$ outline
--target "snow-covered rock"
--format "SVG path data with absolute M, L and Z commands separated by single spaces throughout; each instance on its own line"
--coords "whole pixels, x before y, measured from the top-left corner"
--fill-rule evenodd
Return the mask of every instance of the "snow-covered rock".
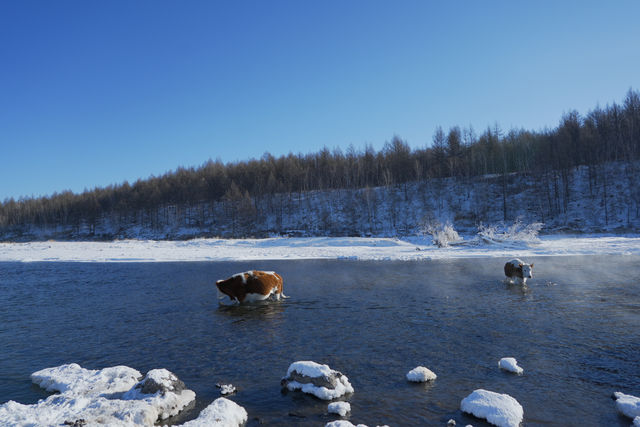
M 198 418 L 182 424 L 183 427 L 235 427 L 241 425 L 247 421 L 248 415 L 245 409 L 234 402 L 225 398 L 221 397 L 217 399 L 199 414 Z
M 152 370 L 143 378 L 139 371 L 125 366 L 108 367 L 98 371 L 85 369 L 76 364 L 70 364 L 38 371 L 31 375 L 32 381 L 49 391 L 60 392 L 31 405 L 25 405 L 11 401 L 0 406 L 0 425 L 47 425 L 78 424 L 120 426 L 148 426 L 178 413 L 195 399 L 195 392 L 184 388 L 184 384 L 170 372 L 164 369 Z
M 300 390 L 308 394 L 312 394 L 321 399 L 328 400 L 334 399 L 348 393 L 353 393 L 354 391 L 346 376 L 339 372 L 331 369 L 328 365 L 318 363 L 311 361 L 299 361 L 291 364 L 288 369 L 287 374 L 281 381 L 281 385 L 289 390 Z
M 512 357 L 506 357 L 499 360 L 498 364 L 499 368 L 519 375 L 522 375 L 524 371 L 518 364 L 517 360 Z
M 143 376 L 138 370 L 124 366 L 118 366 L 105 368 L 101 370 L 90 370 L 83 368 L 77 364 L 73 363 L 55 367 L 43 369 L 31 374 L 31 378 L 32 382 L 49 392 L 58 392 L 63 393 L 71 391 L 75 394 L 91 397 L 103 394 L 108 394 L 121 392 L 125 392 L 131 389 Z
M 437 375 L 433 372 L 427 368 L 422 366 L 418 366 L 407 373 L 406 377 L 408 381 L 417 382 L 423 382 L 432 381 L 436 379 Z
M 124 399 L 131 398 L 135 398 L 139 395 L 155 394 L 159 392 L 163 394 L 170 392 L 178 393 L 185 389 L 185 384 L 181 381 L 171 372 L 165 369 L 153 369 L 148 372 L 143 379 L 124 395 Z
M 638 417 L 640 417 L 640 398 L 630 395 L 625 394 L 620 392 L 615 392 L 614 396 L 616 400 L 616 406 L 619 412 L 628 417 L 634 419 L 634 423 L 636 423 Z
M 502 427 L 515 427 L 519 426 L 523 419 L 523 408 L 514 398 L 506 394 L 501 394 L 481 389 L 477 389 L 461 401 L 461 411 L 469 413 L 479 418 L 485 419 L 490 423 Z
M 122 396 L 122 400 L 133 400 L 146 402 L 158 410 L 159 419 L 164 419 L 178 414 L 181 410 L 195 399 L 195 392 L 185 389 L 184 383 L 177 378 L 174 374 L 165 369 L 155 369 L 148 372 L 144 378 Z
M 347 413 L 351 411 L 351 408 L 349 403 L 340 401 L 341 402 L 333 402 L 328 405 L 328 412 L 330 413 L 337 414 L 344 417 Z

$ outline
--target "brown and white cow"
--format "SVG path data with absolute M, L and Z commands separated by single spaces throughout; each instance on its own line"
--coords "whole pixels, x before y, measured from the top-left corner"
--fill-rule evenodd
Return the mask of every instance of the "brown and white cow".
M 273 294 L 277 300 L 288 297 L 283 294 L 283 278 L 278 274 L 271 271 L 260 271 L 254 270 L 236 274 L 225 280 L 218 280 L 216 283 L 217 289 L 232 300 L 240 303 L 266 300 Z
M 526 284 L 526 280 L 533 277 L 533 263 L 529 264 L 524 263 L 522 260 L 516 258 L 507 262 L 504 267 L 504 272 L 507 277 L 512 281 L 516 281 L 522 285 Z

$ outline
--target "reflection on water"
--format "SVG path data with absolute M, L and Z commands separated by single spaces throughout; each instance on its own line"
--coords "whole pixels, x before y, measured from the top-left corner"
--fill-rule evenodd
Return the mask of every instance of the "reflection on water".
M 32 264 L 0 263 L 0 403 L 11 399 L 30 404 L 48 395 L 29 381 L 30 372 L 72 361 L 93 369 L 125 364 L 144 372 L 161 366 L 173 371 L 198 395 L 194 410 L 169 421 L 184 422 L 220 395 L 215 383 L 233 383 L 239 391 L 230 398 L 248 409 L 250 425 L 321 425 L 338 417 L 327 414 L 327 403 L 298 392 L 281 392 L 280 381 L 292 361 L 315 360 L 347 374 L 356 391 L 346 399 L 352 404 L 351 422 L 373 425 L 386 423 L 393 426 L 444 425 L 449 418 L 479 427 L 487 424 L 459 412 L 460 400 L 478 387 L 512 395 L 525 407 L 525 425 L 629 425 L 629 421 L 617 415 L 610 394 L 617 390 L 636 395 L 640 392 L 640 282 L 639 257 L 535 258 L 536 270 L 526 289 L 503 282 L 503 259 L 486 259 L 407 262 L 296 261 L 292 262 L 101 264 L 36 263 Z M 249 269 L 277 270 L 283 277 L 287 300 L 239 306 L 218 305 L 215 280 Z M 427 366 L 439 375 L 435 383 L 425 385 L 406 382 L 405 373 L 419 365 Z M 525 371 L 523 376 L 510 375 L 497 368 L 499 358 L 515 356 Z

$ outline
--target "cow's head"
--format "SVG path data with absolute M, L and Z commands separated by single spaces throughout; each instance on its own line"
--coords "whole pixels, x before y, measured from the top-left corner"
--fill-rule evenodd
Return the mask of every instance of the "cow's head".
M 218 298 L 220 299 L 224 298 L 224 295 L 228 296 L 232 300 L 236 300 L 237 298 L 234 291 L 235 286 L 237 286 L 236 282 L 238 282 L 241 280 L 236 276 L 230 278 L 216 281 L 216 285 L 219 291 L 224 294 Z
M 533 276 L 532 277 L 533 265 L 535 264 L 531 263 L 533 264 L 519 264 L 519 266 L 522 270 L 523 279 L 524 278 L 532 278 Z

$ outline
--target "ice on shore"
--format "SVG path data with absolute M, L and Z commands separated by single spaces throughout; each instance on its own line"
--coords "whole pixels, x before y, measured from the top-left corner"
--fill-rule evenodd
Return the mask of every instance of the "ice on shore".
M 640 398 L 630 395 L 619 392 L 615 392 L 614 396 L 616 400 L 616 406 L 619 412 L 628 417 L 634 419 L 634 425 L 640 425 Z
M 124 366 L 109 367 L 99 370 L 84 369 L 77 364 L 69 364 L 37 371 L 30 376 L 34 383 L 49 391 L 59 393 L 40 400 L 37 404 L 26 405 L 11 401 L 0 405 L 0 425 L 55 425 L 72 424 L 81 420 L 88 425 L 131 426 L 148 426 L 178 413 L 195 400 L 195 393 L 185 388 L 184 384 L 172 373 L 165 369 L 153 369 L 144 376 L 137 370 Z M 214 419 L 231 420 L 223 426 L 240 425 L 243 421 L 233 424 L 233 420 L 239 419 L 242 411 L 234 404 L 216 401 L 202 412 L 198 418 L 203 423 L 190 426 L 207 425 L 216 425 L 209 422 Z
M 328 412 L 330 413 L 337 414 L 344 417 L 347 413 L 351 411 L 351 407 L 349 403 L 340 401 L 341 402 L 333 402 L 328 405 Z
M 282 380 L 281 384 L 289 390 L 300 390 L 324 400 L 331 400 L 340 397 L 345 394 L 354 392 L 353 388 L 349 382 L 347 377 L 341 373 L 332 369 L 327 365 L 318 363 L 311 361 L 299 361 L 291 364 L 288 369 L 287 374 Z
M 423 382 L 432 381 L 436 379 L 437 375 L 433 372 L 427 368 L 422 366 L 418 366 L 407 373 L 406 377 L 408 381 L 415 382 Z
M 522 421 L 524 412 L 522 406 L 512 397 L 506 394 L 501 394 L 481 389 L 477 389 L 461 401 L 461 411 L 469 413 L 479 418 L 485 419 L 490 423 L 500 427 L 518 427 Z
M 500 369 L 501 369 L 520 375 L 522 375 L 524 371 L 518 364 L 517 360 L 512 357 L 507 357 L 500 359 L 498 364 Z
M 458 244 L 440 248 L 430 244 L 432 240 L 419 237 L 395 238 L 316 237 L 312 238 L 226 239 L 196 239 L 188 241 L 168 241 L 122 240 L 109 242 L 57 241 L 18 243 L 0 243 L 0 261 L 34 262 L 38 261 L 55 262 L 131 262 L 212 261 L 318 259 L 398 260 L 415 260 L 488 257 L 504 258 L 513 255 L 514 246 L 510 244 L 489 244 L 482 241 L 474 244 Z M 532 246 L 526 242 L 516 245 L 520 257 L 613 254 L 640 255 L 640 235 L 620 236 L 592 235 L 578 237 L 572 236 L 543 236 Z

